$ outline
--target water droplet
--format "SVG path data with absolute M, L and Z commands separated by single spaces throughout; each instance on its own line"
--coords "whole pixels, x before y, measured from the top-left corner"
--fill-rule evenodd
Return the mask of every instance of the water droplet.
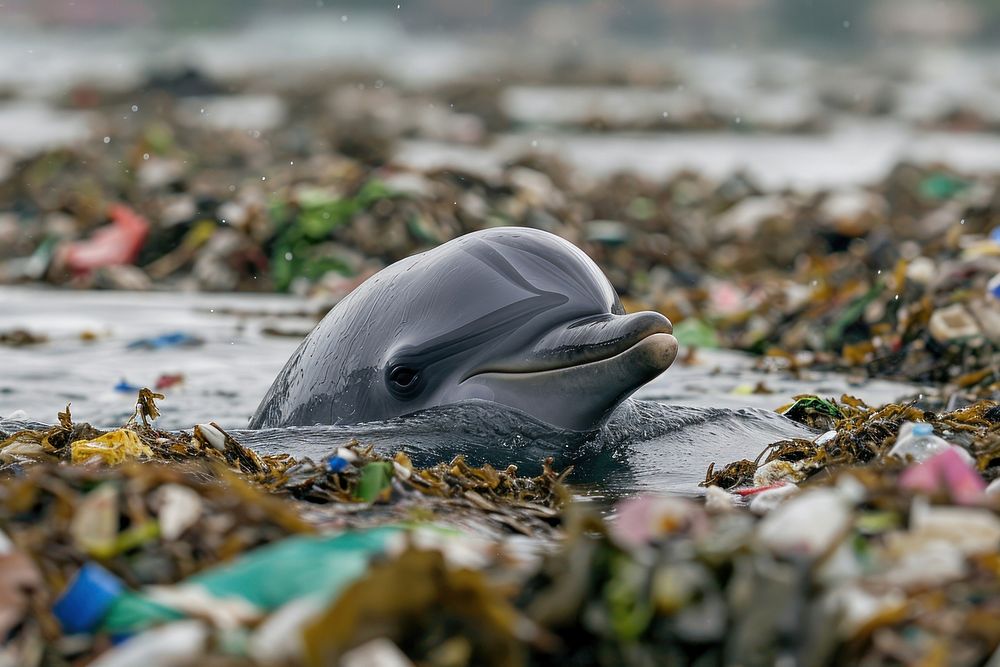
M 138 105 L 132 105 L 131 108 L 132 112 L 137 112 L 139 109 Z
M 102 139 L 105 144 L 109 144 L 111 142 L 111 138 L 110 136 L 106 136 Z

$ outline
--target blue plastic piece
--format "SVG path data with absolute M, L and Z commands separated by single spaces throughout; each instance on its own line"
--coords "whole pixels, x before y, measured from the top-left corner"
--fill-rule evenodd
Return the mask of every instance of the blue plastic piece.
M 119 382 L 114 388 L 115 391 L 125 393 L 134 393 L 140 391 L 141 387 L 135 385 L 129 384 L 123 377 Z
M 989 237 L 992 242 L 1000 243 L 1000 225 L 991 230 Z
M 123 582 L 103 567 L 93 562 L 89 562 L 84 564 L 54 605 L 52 610 L 66 634 L 90 633 L 95 630 L 114 602 L 125 589 Z
M 327 471 L 333 473 L 343 472 L 350 464 L 348 460 L 339 456 L 335 456 L 327 459 Z
M 933 425 L 926 423 L 918 423 L 913 425 L 912 431 L 912 435 L 920 437 L 933 435 Z
M 1000 299 L 1000 274 L 996 274 L 987 284 L 987 293 L 994 298 Z
M 138 339 L 129 343 L 127 347 L 130 349 L 159 349 L 182 346 L 194 346 L 203 343 L 202 339 L 184 332 L 178 331 L 149 338 Z

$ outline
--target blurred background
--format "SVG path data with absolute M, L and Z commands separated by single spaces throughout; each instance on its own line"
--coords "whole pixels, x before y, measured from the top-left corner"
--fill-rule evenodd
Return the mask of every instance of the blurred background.
M 651 308 L 669 315 L 687 349 L 729 348 L 751 353 L 785 369 L 837 369 L 851 375 L 953 387 L 942 400 L 995 394 L 999 322 L 1000 193 L 1000 4 L 991 0 L 815 0 L 635 0 L 608 2 L 405 0 L 385 2 L 6 0 L 0 6 L 0 285 L 0 354 L 21 371 L 0 381 L 0 412 L 51 402 L 53 376 L 79 401 L 86 387 L 159 383 L 162 367 L 165 387 L 200 381 L 231 397 L 233 424 L 245 418 L 295 343 L 337 299 L 386 264 L 478 228 L 521 224 L 552 231 L 580 245 L 602 266 L 630 309 Z M 143 365 L 120 344 L 146 340 L 135 349 L 202 345 L 198 365 L 185 367 L 181 353 Z M 244 343 L 268 360 L 244 375 L 207 380 L 247 356 Z M 182 322 L 184 336 L 165 343 L 150 323 Z M 292 294 L 292 298 L 248 301 L 236 293 Z M 78 375 L 51 367 L 62 351 Z M 192 308 L 216 318 L 184 320 Z

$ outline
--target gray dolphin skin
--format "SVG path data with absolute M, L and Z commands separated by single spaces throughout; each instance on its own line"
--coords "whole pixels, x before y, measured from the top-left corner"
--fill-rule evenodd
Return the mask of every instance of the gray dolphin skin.
M 251 420 L 250 428 L 359 423 L 383 420 L 437 406 L 479 399 L 512 407 L 560 429 L 586 431 L 597 429 L 626 397 L 668 368 L 677 354 L 670 320 L 655 312 L 626 313 L 616 293 L 597 265 L 581 250 L 555 234 L 528 228 L 505 227 L 472 232 L 428 251 L 397 262 L 368 279 L 334 307 L 302 343 L 279 374 Z

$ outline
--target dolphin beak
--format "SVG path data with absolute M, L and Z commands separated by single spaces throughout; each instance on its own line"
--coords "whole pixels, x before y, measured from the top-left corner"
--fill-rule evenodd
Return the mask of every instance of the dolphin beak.
M 582 318 L 558 327 L 539 338 L 534 347 L 515 360 L 492 363 L 466 378 L 461 384 L 471 397 L 486 399 L 523 410 L 559 428 L 577 431 L 595 430 L 623 400 L 668 368 L 675 359 L 679 347 L 668 319 L 657 313 L 643 312 L 630 315 L 604 315 Z
M 661 314 L 649 310 L 632 314 L 618 315 L 608 313 L 578 318 L 557 326 L 531 341 L 526 343 L 512 355 L 491 359 L 466 375 L 464 379 L 486 372 L 500 372 L 505 373 L 555 370 L 610 358 L 627 350 L 649 336 L 656 334 L 672 334 L 673 328 L 671 322 Z

